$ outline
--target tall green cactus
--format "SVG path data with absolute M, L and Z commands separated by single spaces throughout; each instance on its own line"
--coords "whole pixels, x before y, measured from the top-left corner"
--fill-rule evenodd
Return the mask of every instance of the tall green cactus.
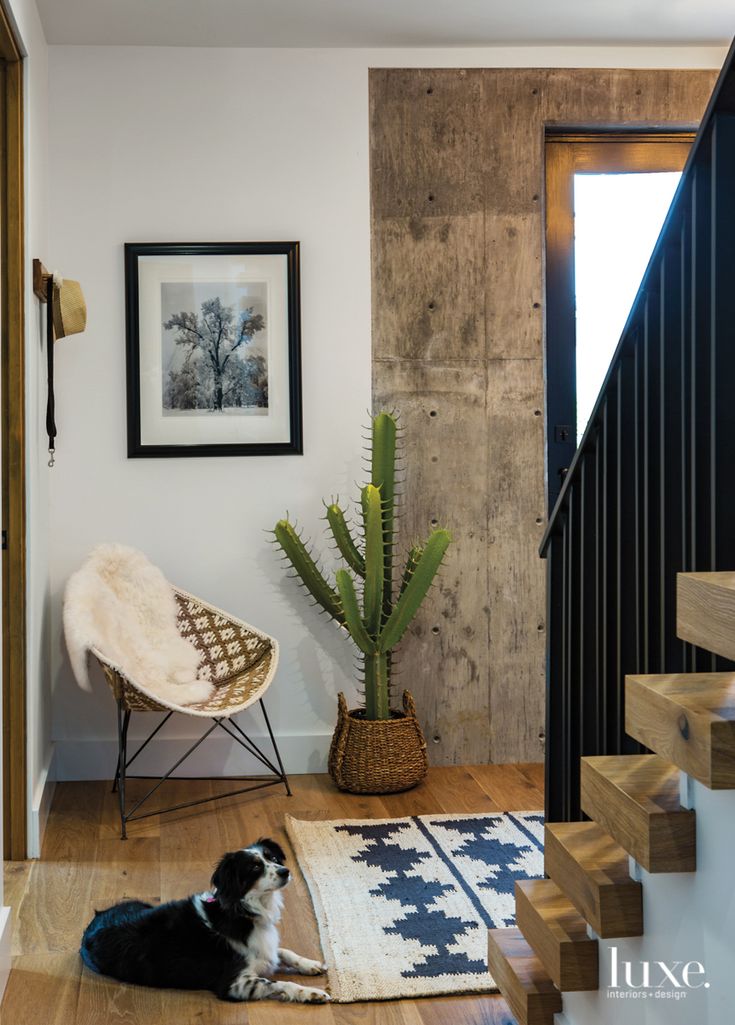
M 335 575 L 336 590 L 328 583 L 301 537 L 288 519 L 279 520 L 275 528 L 275 540 L 315 601 L 348 632 L 362 654 L 364 667 L 365 717 L 372 720 L 390 718 L 391 654 L 420 607 L 435 577 L 451 539 L 446 529 L 435 529 L 425 543 L 411 547 L 396 597 L 394 593 L 393 554 L 395 531 L 397 422 L 394 416 L 383 412 L 372 419 L 371 481 L 361 491 L 362 539 L 354 540 L 342 508 L 336 501 L 327 506 L 326 518 L 338 550 L 349 569 L 340 568 Z M 362 581 L 359 591 L 351 571 Z

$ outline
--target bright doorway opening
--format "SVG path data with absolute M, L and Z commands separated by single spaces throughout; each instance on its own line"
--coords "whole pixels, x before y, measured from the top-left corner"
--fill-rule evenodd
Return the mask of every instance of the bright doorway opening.
M 576 422 L 577 444 L 581 440 L 648 262 L 681 176 L 680 172 L 650 172 L 646 173 L 577 173 L 574 177 L 574 247 L 576 336 Z
M 646 132 L 605 131 L 572 133 L 548 131 L 546 139 L 546 361 L 547 493 L 549 513 L 553 509 L 597 398 L 606 373 L 674 193 L 694 136 L 688 131 Z

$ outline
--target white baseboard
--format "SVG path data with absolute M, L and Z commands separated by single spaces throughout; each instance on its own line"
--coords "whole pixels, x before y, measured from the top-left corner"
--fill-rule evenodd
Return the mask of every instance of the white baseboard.
M 117 761 L 117 741 L 112 739 L 57 739 L 55 743 L 55 777 L 57 781 L 112 779 Z M 265 773 L 269 771 L 231 739 L 219 731 L 206 739 L 174 775 L 214 777 L 243 774 Z M 326 771 L 331 733 L 279 736 L 277 741 L 286 773 L 297 774 Z M 180 757 L 193 742 L 193 738 L 169 738 L 156 736 L 128 770 L 131 775 L 162 775 Z M 269 737 L 253 735 L 253 740 L 271 762 L 276 763 Z M 133 753 L 141 741 L 128 738 L 128 755 Z
M 2 999 L 10 972 L 11 968 L 12 934 L 12 919 L 10 906 L 2 906 L 0 909 L 0 1000 Z
M 27 847 L 29 858 L 40 858 L 41 847 L 55 788 L 54 760 L 55 756 L 54 744 L 51 746 L 34 791 L 30 812 Z

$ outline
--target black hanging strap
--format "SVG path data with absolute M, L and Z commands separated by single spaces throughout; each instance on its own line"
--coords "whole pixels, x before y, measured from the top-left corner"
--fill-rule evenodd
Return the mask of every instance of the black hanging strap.
M 54 374 L 54 335 L 53 312 L 53 292 L 54 286 L 53 275 L 49 275 L 47 283 L 47 383 L 48 393 L 47 398 L 46 427 L 49 443 L 49 466 L 54 466 L 55 442 L 57 431 L 55 421 Z

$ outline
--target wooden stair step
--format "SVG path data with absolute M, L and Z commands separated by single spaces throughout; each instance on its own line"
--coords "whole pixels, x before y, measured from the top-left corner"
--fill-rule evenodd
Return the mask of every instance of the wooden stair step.
M 702 573 L 677 573 L 677 633 L 680 638 L 716 654 L 735 660 L 735 572 L 706 572 Z
M 712 789 L 735 789 L 735 673 L 692 673 L 692 674 L 627 676 L 625 686 L 626 707 L 625 728 L 629 735 Z
M 640 864 L 649 872 L 689 872 L 696 870 L 696 829 L 695 812 L 680 807 L 679 770 L 669 762 L 655 754 L 585 757 L 581 759 L 581 809 L 596 822 Z
M 606 938 L 637 936 L 643 934 L 642 897 L 641 884 L 630 878 L 628 854 L 595 822 L 575 822 L 571 823 L 547 823 L 545 830 L 545 871 L 564 893 L 599 936 Z
M 563 992 L 598 990 L 598 941 L 588 938 L 586 922 L 569 900 L 550 878 L 516 881 L 515 888 L 517 926 L 558 989 Z
M 561 994 L 555 986 L 538 958 L 517 928 L 489 930 L 488 947 L 489 970 L 519 1025 L 553 1025 L 554 1014 L 562 1010 Z

